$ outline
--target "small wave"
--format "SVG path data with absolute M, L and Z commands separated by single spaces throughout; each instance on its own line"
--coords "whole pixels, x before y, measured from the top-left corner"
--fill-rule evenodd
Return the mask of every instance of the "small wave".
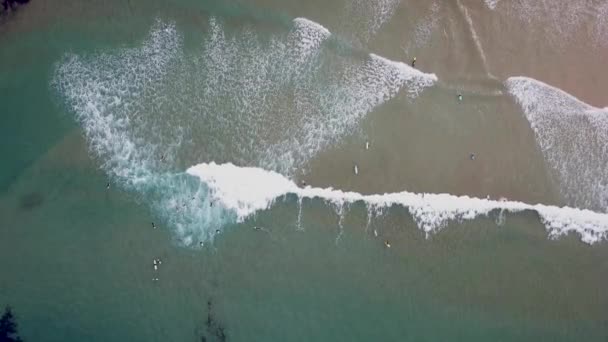
M 535 134 L 537 142 L 551 168 L 555 171 L 561 186 L 562 193 L 570 205 L 579 207 L 608 212 L 608 111 L 588 105 L 568 93 L 534 79 L 523 77 L 511 77 L 505 82 L 508 90 L 521 106 Z
M 242 221 L 258 211 L 270 208 L 276 199 L 291 194 L 297 196 L 300 200 L 304 198 L 323 200 L 338 208 L 357 202 L 364 202 L 369 209 L 368 217 L 385 208 L 397 205 L 407 208 L 421 229 L 428 234 L 437 232 L 452 220 L 470 220 L 483 215 L 487 215 L 494 210 L 517 212 L 529 210 L 538 213 L 551 238 L 555 238 L 571 233 L 578 233 L 583 242 L 592 244 L 608 238 L 608 215 L 574 208 L 549 206 L 539 204 L 533 205 L 511 201 L 498 201 L 445 194 L 421 194 L 405 192 L 371 195 L 364 195 L 354 192 L 345 192 L 328 188 L 299 187 L 287 178 L 275 172 L 251 167 L 239 167 L 229 164 L 204 163 L 188 168 L 187 173 L 196 177 L 212 191 L 213 198 L 229 212 L 233 213 L 238 221 Z

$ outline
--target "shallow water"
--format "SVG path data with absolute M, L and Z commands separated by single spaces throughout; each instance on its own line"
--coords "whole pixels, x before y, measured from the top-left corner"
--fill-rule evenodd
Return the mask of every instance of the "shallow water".
M 488 5 L 470 2 L 354 1 L 159 2 L 133 0 L 119 4 L 37 1 L 0 20 L 0 96 L 4 109 L 0 127 L 3 159 L 0 178 L 0 258 L 7 261 L 0 272 L 0 304 L 10 304 L 17 315 L 21 336 L 28 341 L 96 341 L 405 340 L 602 341 L 608 338 L 608 296 L 604 288 L 608 280 L 605 205 L 605 113 L 602 93 L 593 91 L 607 81 L 601 72 L 602 41 L 576 37 L 595 37 L 605 31 L 600 14 L 605 5 L 590 2 L 567 13 L 587 23 L 562 29 L 562 43 L 519 35 L 520 20 L 533 29 L 547 24 L 522 15 L 520 9 L 501 0 Z M 507 212 L 495 201 L 491 212 L 462 213 L 427 235 L 412 208 L 338 198 L 306 198 L 306 189 L 265 199 L 253 216 L 240 216 L 230 204 L 256 205 L 246 190 L 230 193 L 183 173 L 191 166 L 210 161 L 275 170 L 297 182 L 304 179 L 310 186 L 363 193 L 440 193 L 592 209 L 600 213 L 597 226 L 579 225 L 571 235 L 549 238 L 550 221 L 537 211 Z M 549 84 L 523 79 L 537 90 L 518 93 L 507 78 L 523 74 Z M 427 215 L 450 215 L 459 210 L 432 205 L 423 209 Z M 576 152 L 552 138 L 567 134 L 578 143 Z M 577 211 L 576 217 L 560 217 L 560 224 L 576 224 L 589 212 Z M 545 65 L 542 61 L 557 45 L 565 52 Z M 570 136 L 578 120 L 586 125 L 586 136 Z M 558 87 L 591 104 L 578 103 L 548 85 Z M 567 63 L 574 50 L 585 63 Z M 407 66 L 414 55 L 423 74 Z M 563 107 L 546 106 L 553 95 Z M 155 257 L 163 260 L 158 271 L 152 268 Z M 591 230 L 597 239 L 585 240 Z

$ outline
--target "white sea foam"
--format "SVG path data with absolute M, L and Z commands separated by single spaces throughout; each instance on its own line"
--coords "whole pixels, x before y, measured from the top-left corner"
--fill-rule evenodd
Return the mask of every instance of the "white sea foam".
M 361 44 L 365 44 L 374 36 L 379 32 L 382 27 L 394 14 L 401 0 L 348 0 L 346 6 L 344 19 L 342 19 L 347 30 L 346 34 L 354 34 Z
M 484 0 L 485 3 L 488 8 L 492 10 L 496 9 L 497 5 L 499 4 L 500 0 Z
M 417 23 L 416 27 L 414 31 L 414 37 L 406 42 L 404 50 L 407 56 L 410 54 L 410 49 L 420 47 L 426 44 L 430 39 L 432 34 L 435 30 L 438 25 L 440 18 L 440 5 L 435 1 L 431 3 L 429 9 L 429 13 L 422 17 Z
M 521 106 L 535 134 L 537 142 L 550 166 L 554 170 L 561 185 L 562 193 L 570 205 L 585 208 L 608 212 L 608 110 L 590 106 L 564 91 L 533 79 L 524 77 L 511 77 L 506 82 L 506 87 Z
M 175 230 L 184 243 L 213 239 L 214 232 L 233 220 L 232 216 L 213 204 L 206 185 L 181 172 L 173 172 L 179 165 L 208 160 L 224 160 L 273 169 L 288 174 L 318 152 L 356 128 L 361 118 L 378 106 L 401 92 L 412 97 L 435 82 L 436 76 L 424 74 L 403 64 L 372 55 L 365 58 L 330 55 L 321 63 L 323 43 L 331 34 L 320 25 L 305 19 L 296 19 L 290 32 L 261 37 L 249 28 L 227 31 L 220 20 L 210 18 L 208 32 L 200 50 L 189 51 L 184 46 L 175 25 L 157 22 L 142 46 L 86 55 L 67 55 L 57 65 L 52 83 L 82 127 L 90 148 L 111 180 L 133 192 Z
M 357 202 L 365 203 L 372 214 L 380 207 L 385 208 L 397 205 L 408 209 L 420 228 L 428 234 L 437 232 L 452 220 L 470 220 L 482 215 L 486 215 L 495 210 L 518 212 L 529 210 L 538 213 L 550 236 L 554 238 L 571 233 L 579 234 L 582 241 L 592 244 L 608 238 L 608 214 L 566 207 L 562 208 L 537 204 L 533 205 L 511 201 L 498 201 L 445 194 L 421 194 L 406 192 L 371 195 L 364 195 L 354 192 L 345 192 L 328 188 L 299 187 L 294 183 L 278 173 L 250 167 L 239 167 L 229 164 L 204 163 L 188 168 L 187 173 L 197 177 L 212 190 L 213 198 L 225 208 L 235 213 L 238 221 L 242 221 L 258 211 L 270 208 L 275 200 L 289 194 L 302 198 L 323 200 L 338 208 Z
M 289 41 L 294 42 L 293 52 L 300 60 L 300 62 L 308 58 L 318 50 L 323 42 L 331 35 L 330 31 L 321 25 L 305 18 L 297 18 L 293 20 L 294 28 L 290 34 Z

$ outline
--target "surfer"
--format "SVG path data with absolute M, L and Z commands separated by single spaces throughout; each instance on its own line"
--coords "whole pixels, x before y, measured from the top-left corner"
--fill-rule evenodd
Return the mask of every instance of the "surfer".
M 470 157 L 471 160 L 475 160 L 476 158 L 476 157 L 475 153 L 470 153 L 469 157 Z
M 307 184 L 305 180 L 301 180 L 300 183 L 301 186 L 303 187 L 307 186 Z
M 358 167 L 355 163 L 354 167 L 354 171 L 355 175 L 358 175 Z
M 458 94 L 458 96 L 457 97 L 459 102 L 461 102 L 463 99 L 463 95 L 462 94 Z
M 156 229 L 155 223 L 153 221 L 152 224 L 153 229 Z
M 369 150 L 370 144 L 370 142 L 368 141 L 366 141 L 365 148 L 367 150 Z
M 106 190 L 107 188 L 109 191 L 110 187 L 110 183 L 108 182 L 106 186 Z
M 387 240 L 386 239 L 384 243 L 386 248 L 390 248 L 391 246 L 390 242 Z
M 414 57 L 411 63 L 411 65 L 414 69 L 415 67 L 415 66 L 417 59 L 418 58 Z

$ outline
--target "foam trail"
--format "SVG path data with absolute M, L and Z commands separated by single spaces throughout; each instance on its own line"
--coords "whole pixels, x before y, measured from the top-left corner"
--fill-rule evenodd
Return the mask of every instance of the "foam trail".
M 559 89 L 533 79 L 524 77 L 511 77 L 505 83 L 508 90 L 522 107 L 525 115 L 533 130 L 538 144 L 550 166 L 554 171 L 560 183 L 562 193 L 570 205 L 608 212 L 608 110 L 593 107 Z
M 421 229 L 429 234 L 439 231 L 451 220 L 470 220 L 482 215 L 487 215 L 494 210 L 502 210 L 512 212 L 519 212 L 528 210 L 537 212 L 546 228 L 550 237 L 554 238 L 574 232 L 578 234 L 583 242 L 591 244 L 608 239 L 608 214 L 566 207 L 561 208 L 539 204 L 533 205 L 512 201 L 498 201 L 445 194 L 421 194 L 406 192 L 371 195 L 364 195 L 354 192 L 345 192 L 328 188 L 299 187 L 287 178 L 275 172 L 252 167 L 239 167 L 229 164 L 202 163 L 188 169 L 186 173 L 197 177 L 213 191 L 213 196 L 224 208 L 235 213 L 238 221 L 242 221 L 257 211 L 267 209 L 280 197 L 292 194 L 302 198 L 323 200 L 339 208 L 357 202 L 362 202 L 369 206 L 386 208 L 397 205 L 407 208 Z
M 461 13 L 465 19 L 471 37 L 480 57 L 482 64 L 485 73 L 492 77 L 494 77 L 490 74 L 486 56 L 484 51 L 479 37 L 474 27 L 472 19 L 469 13 L 467 8 L 463 5 L 460 0 L 455 1 Z

